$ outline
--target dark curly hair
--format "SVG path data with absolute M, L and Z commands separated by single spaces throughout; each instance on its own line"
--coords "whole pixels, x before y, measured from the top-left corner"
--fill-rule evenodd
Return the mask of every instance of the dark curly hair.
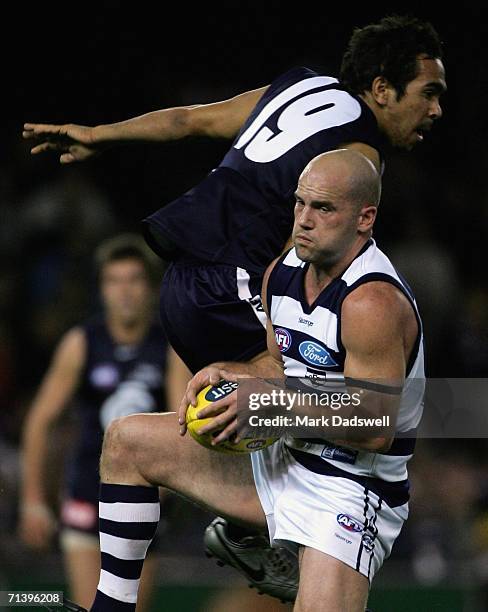
M 351 93 L 360 94 L 370 90 L 374 79 L 382 75 L 396 89 L 398 100 L 404 95 L 407 84 L 417 77 L 417 55 L 424 54 L 430 58 L 442 58 L 442 44 L 437 33 L 431 24 L 414 17 L 393 15 L 384 18 L 378 23 L 355 29 L 343 57 L 340 76 L 341 81 Z

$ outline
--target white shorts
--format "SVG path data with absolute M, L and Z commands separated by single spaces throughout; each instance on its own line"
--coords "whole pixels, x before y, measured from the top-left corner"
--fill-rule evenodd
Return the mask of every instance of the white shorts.
M 307 469 L 294 459 L 282 440 L 269 447 L 251 454 L 254 479 L 260 501 L 266 516 L 272 545 L 280 545 L 296 550 L 299 544 L 310 547 L 325 553 L 345 563 L 368 578 L 370 582 L 388 556 L 408 514 L 408 504 L 391 508 L 373 492 L 364 488 L 361 484 L 347 478 L 318 474 Z

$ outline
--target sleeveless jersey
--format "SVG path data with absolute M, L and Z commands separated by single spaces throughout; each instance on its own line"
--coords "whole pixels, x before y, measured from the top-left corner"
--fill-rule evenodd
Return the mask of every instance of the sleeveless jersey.
M 375 148 L 381 156 L 384 142 L 373 113 L 359 97 L 348 94 L 336 78 L 320 75 L 306 68 L 295 68 L 276 79 L 268 88 L 248 118 L 223 161 L 198 186 L 144 220 L 146 237 L 153 249 L 167 257 L 168 242 L 181 254 L 207 262 L 234 265 L 260 274 L 282 250 L 291 233 L 293 222 L 294 193 L 301 173 L 308 162 L 319 154 L 352 142 L 363 142 Z
M 414 298 L 409 287 L 396 271 L 386 255 L 378 249 L 374 240 L 370 239 L 342 275 L 334 279 L 319 295 L 311 306 L 306 302 L 304 292 L 304 278 L 308 265 L 297 257 L 295 249 L 291 249 L 277 263 L 270 276 L 267 289 L 268 308 L 277 343 L 283 358 L 288 385 L 309 392 L 314 390 L 313 382 L 320 382 L 323 390 L 343 390 L 346 352 L 341 341 L 341 310 L 343 299 L 359 286 L 370 281 L 384 281 L 393 284 L 406 296 L 413 308 L 420 330 L 408 364 L 396 425 L 396 432 L 404 435 L 395 437 L 390 450 L 385 454 L 349 449 L 324 440 L 287 437 L 286 443 L 297 460 L 312 471 L 351 478 L 360 482 L 364 479 L 393 505 L 399 505 L 408 499 L 408 477 L 406 465 L 412 455 L 415 444 L 415 431 L 421 419 L 425 383 L 422 326 Z
M 152 323 L 143 339 L 138 345 L 126 345 L 116 343 L 111 336 L 103 317 L 95 317 L 81 326 L 85 335 L 87 349 L 85 365 L 75 403 L 79 429 L 75 450 L 67 476 L 69 489 L 73 497 L 96 500 L 98 495 L 98 466 L 103 438 L 103 430 L 102 421 L 106 426 L 112 418 L 133 412 L 165 411 L 164 373 L 166 366 L 167 344 L 161 326 Z

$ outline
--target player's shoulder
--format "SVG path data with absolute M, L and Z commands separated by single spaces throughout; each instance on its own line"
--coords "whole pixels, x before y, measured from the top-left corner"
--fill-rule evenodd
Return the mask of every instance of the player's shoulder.
M 287 268 L 294 267 L 300 267 L 303 262 L 297 257 L 295 248 L 293 246 L 287 249 L 272 261 L 268 266 L 264 274 L 263 282 L 268 283 L 271 275 L 275 274 L 281 270 L 284 265 L 286 269 Z
M 106 317 L 102 310 L 93 314 L 88 317 L 78 325 L 78 329 L 80 329 L 84 336 L 85 347 L 87 358 L 91 359 L 94 355 L 98 355 L 102 352 L 110 351 L 113 344 L 113 339 L 108 327 Z
M 363 283 L 357 287 L 346 296 L 342 304 L 342 319 L 353 319 L 365 321 L 369 321 L 373 320 L 380 324 L 388 319 L 390 320 L 394 319 L 400 322 L 413 315 L 412 305 L 403 291 L 397 286 L 387 280 L 373 280 Z
M 56 355 L 57 360 L 69 364 L 81 364 L 84 360 L 87 348 L 87 339 L 85 331 L 81 325 L 76 325 L 68 330 L 61 338 L 58 344 Z

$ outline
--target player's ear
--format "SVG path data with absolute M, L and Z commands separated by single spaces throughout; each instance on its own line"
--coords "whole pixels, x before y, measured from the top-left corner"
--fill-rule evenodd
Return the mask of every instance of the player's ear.
M 390 83 L 386 78 L 382 76 L 377 76 L 373 81 L 371 88 L 371 92 L 374 99 L 381 107 L 387 104 L 390 98 L 392 92 L 392 88 Z
M 363 233 L 370 231 L 374 224 L 376 217 L 377 211 L 377 207 L 373 205 L 364 205 L 359 212 L 358 223 L 358 232 Z

